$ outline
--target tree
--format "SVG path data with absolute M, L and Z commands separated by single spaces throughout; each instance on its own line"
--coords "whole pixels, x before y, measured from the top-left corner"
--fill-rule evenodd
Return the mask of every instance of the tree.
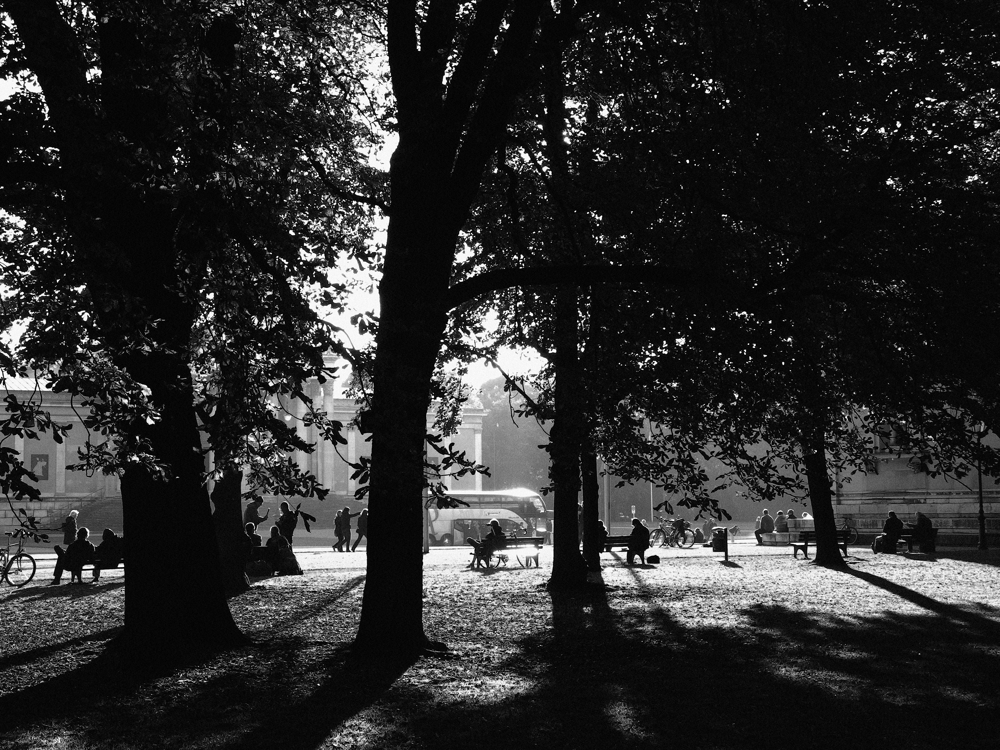
M 271 9 L 267 4 L 247 4 L 236 17 L 224 6 L 192 3 L 161 6 L 117 1 L 67 8 L 55 1 L 4 0 L 13 50 L 6 67 L 37 82 L 41 97 L 26 89 L 6 107 L 20 141 L 6 156 L 18 166 L 1 188 L 12 234 L 5 284 L 18 291 L 6 318 L 31 317 L 21 348 L 24 359 L 50 368 L 54 389 L 71 392 L 93 411 L 84 424 L 109 439 L 92 442 L 84 462 L 120 473 L 130 556 L 124 641 L 130 652 L 148 661 L 243 641 L 227 609 L 207 491 L 200 428 L 207 427 L 227 479 L 241 453 L 231 446 L 261 430 L 288 442 L 267 409 L 251 411 L 265 393 L 301 396 L 301 378 L 322 371 L 322 353 L 334 342 L 305 301 L 310 285 L 318 302 L 337 303 L 325 270 L 341 248 L 361 258 L 366 254 L 355 208 L 338 209 L 338 198 L 367 177 L 364 167 L 351 172 L 359 130 L 343 101 L 325 99 L 331 78 L 342 72 L 315 49 L 319 35 L 310 18 L 331 28 L 338 10 L 317 2 Z M 160 525 L 165 514 L 186 519 L 186 554 L 164 565 Z M 228 527 L 237 526 L 232 492 L 228 493 Z M 195 373 L 205 397 L 199 425 Z M 327 166 L 340 159 L 339 183 L 329 178 Z M 324 103 L 325 119 L 308 115 Z M 313 125 L 325 149 L 309 138 Z

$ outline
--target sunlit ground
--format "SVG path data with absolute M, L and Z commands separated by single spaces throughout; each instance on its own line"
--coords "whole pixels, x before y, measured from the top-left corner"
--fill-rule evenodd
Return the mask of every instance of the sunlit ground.
M 337 554 L 324 547 L 299 550 L 306 576 L 264 580 L 232 602 L 233 614 L 258 644 L 171 675 L 136 682 L 125 680 L 101 654 L 121 623 L 122 573 L 113 571 L 99 586 L 48 587 L 48 570 L 23 590 L 0 589 L 3 654 L 0 658 L 0 747 L 165 748 L 432 748 L 493 746 L 558 748 L 627 747 L 783 748 L 788 747 L 994 747 L 1000 656 L 1000 554 L 944 550 L 937 556 L 875 556 L 866 548 L 852 549 L 850 572 L 832 572 L 792 558 L 788 548 L 759 548 L 745 540 L 732 546 L 729 564 L 708 549 L 661 550 L 662 564 L 629 569 L 618 554 L 604 554 L 603 584 L 586 595 L 550 595 L 543 586 L 551 569 L 551 550 L 543 550 L 540 569 L 521 569 L 515 559 L 497 571 L 469 570 L 467 549 L 435 549 L 425 557 L 426 633 L 451 645 L 450 654 L 422 659 L 405 671 L 385 671 L 350 657 L 347 648 L 355 632 L 364 582 L 364 552 Z

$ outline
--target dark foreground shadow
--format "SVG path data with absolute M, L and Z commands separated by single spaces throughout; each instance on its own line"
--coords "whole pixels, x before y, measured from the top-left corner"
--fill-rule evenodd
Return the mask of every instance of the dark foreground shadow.
M 796 750 L 804 745 L 822 748 L 965 748 L 990 746 L 1000 701 L 995 679 L 1000 670 L 1000 612 L 945 603 L 861 570 L 844 571 L 870 588 L 898 597 L 901 607 L 851 617 L 767 601 L 747 601 L 733 610 L 731 623 L 700 625 L 683 590 L 648 589 L 641 570 L 636 570 L 627 597 L 592 575 L 592 585 L 580 590 L 538 595 L 538 616 L 548 620 L 522 634 L 512 624 L 517 610 L 500 611 L 495 625 L 483 630 L 506 645 L 503 659 L 456 654 L 419 663 L 420 679 L 413 679 L 407 664 L 388 666 L 356 657 L 347 647 L 285 638 L 241 650 L 238 665 L 223 674 L 187 670 L 195 682 L 180 687 L 163 680 L 164 708 L 144 716 L 129 708 L 109 709 L 135 685 L 106 686 L 115 666 L 104 657 L 53 682 L 0 702 L 0 716 L 19 717 L 18 710 L 33 710 L 32 726 L 71 721 L 78 712 L 104 708 L 86 741 L 101 749 L 128 745 L 97 744 L 134 721 L 165 747 L 204 746 L 220 750 L 250 748 L 317 750 L 322 747 L 409 748 L 461 748 L 499 745 L 510 748 L 698 748 Z M 282 667 L 311 658 L 320 660 L 315 684 L 294 684 Z

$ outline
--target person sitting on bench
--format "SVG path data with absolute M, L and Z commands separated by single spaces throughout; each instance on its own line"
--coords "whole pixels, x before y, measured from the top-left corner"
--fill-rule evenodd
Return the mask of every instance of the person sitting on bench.
M 903 524 L 897 516 L 895 512 L 889 511 L 888 516 L 883 526 L 882 533 L 876 537 L 872 544 L 873 552 L 877 553 L 895 554 L 898 541 L 903 530 Z
M 912 529 L 912 541 L 918 544 L 918 548 L 920 552 L 929 553 L 934 551 L 934 538 L 932 522 L 924 513 L 916 512 L 916 524 L 905 524 Z
M 490 531 L 485 538 L 480 541 L 469 537 L 466 540 L 468 544 L 472 545 L 475 551 L 475 561 L 477 564 L 481 561 L 488 561 L 491 555 L 497 550 L 502 548 L 506 541 L 506 537 L 498 520 L 494 518 L 489 523 Z
M 98 581 L 100 577 L 100 570 L 116 568 L 120 565 L 124 558 L 124 539 L 110 529 L 105 529 L 102 534 L 102 540 L 96 549 L 93 570 L 93 580 Z
M 94 545 L 88 541 L 89 529 L 82 527 L 77 531 L 77 539 L 64 550 L 58 545 L 54 548 L 57 558 L 54 574 L 54 579 L 50 585 L 56 585 L 60 584 L 62 574 L 65 569 L 71 573 L 71 582 L 82 583 L 82 569 L 85 564 L 92 561 L 96 552 Z
M 645 552 L 649 547 L 650 532 L 648 528 L 643 525 L 641 519 L 633 518 L 632 523 L 633 528 L 629 536 L 629 542 L 627 550 L 627 564 L 631 565 L 635 556 L 638 555 L 643 565 L 645 565 Z

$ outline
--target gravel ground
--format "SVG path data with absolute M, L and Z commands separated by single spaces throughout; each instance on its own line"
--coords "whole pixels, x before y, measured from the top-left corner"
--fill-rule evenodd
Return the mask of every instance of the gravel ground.
M 745 541 L 732 546 L 729 563 L 708 549 L 664 550 L 661 564 L 627 568 L 620 554 L 603 555 L 605 566 L 590 594 L 552 596 L 544 587 L 551 565 L 551 550 L 543 550 L 541 568 L 467 569 L 467 549 L 433 550 L 425 559 L 425 625 L 428 635 L 450 644 L 449 654 L 421 659 L 407 670 L 385 673 L 350 656 L 347 648 L 356 630 L 364 579 L 365 555 L 306 548 L 298 552 L 305 576 L 267 579 L 230 603 L 238 623 L 256 644 L 159 678 L 125 680 L 102 651 L 122 625 L 123 573 L 110 570 L 97 585 L 49 587 L 53 559 L 44 557 L 36 580 L 21 590 L 0 589 L 0 748 L 398 748 L 462 748 L 488 743 L 506 748 L 660 748 L 677 744 L 708 748 L 862 747 L 996 748 L 995 718 L 1000 698 L 1000 553 L 944 549 L 934 558 L 921 555 L 875 556 L 865 547 L 852 548 L 848 572 L 827 570 L 791 556 L 789 548 L 761 548 Z

